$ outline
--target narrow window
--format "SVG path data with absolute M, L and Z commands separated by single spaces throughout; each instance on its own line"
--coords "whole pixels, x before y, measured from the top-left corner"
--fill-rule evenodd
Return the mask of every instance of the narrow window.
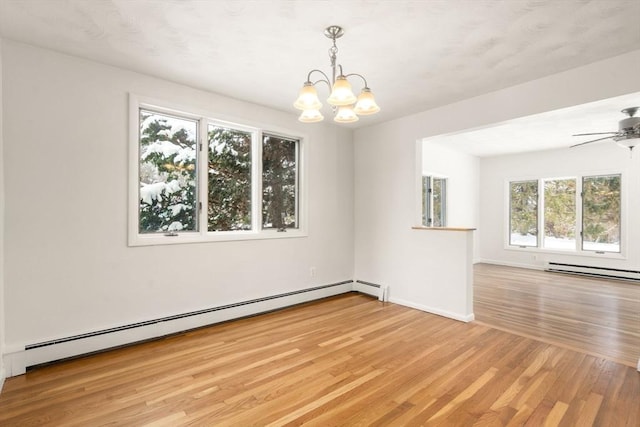
M 251 217 L 252 204 L 251 197 L 252 180 L 251 165 L 252 132 L 243 131 L 209 124 L 208 129 L 208 199 L 207 203 L 208 231 L 250 230 L 252 228 Z
M 531 246 L 538 247 L 538 180 L 532 180 L 530 181 L 522 181 L 510 182 L 510 237 L 509 244 L 514 246 L 527 247 Z
M 423 176 L 422 195 L 423 208 L 422 217 L 422 224 L 428 227 L 446 227 L 447 223 L 446 218 L 446 194 L 447 180 L 446 178 L 430 176 Z
M 435 178 L 434 176 L 433 180 L 433 190 L 432 194 L 433 198 L 433 227 L 446 227 L 446 178 Z
M 281 231 L 298 228 L 298 172 L 299 140 L 282 137 L 270 134 L 264 133 L 262 149 L 262 229 L 276 229 Z
M 139 234 L 187 232 L 198 230 L 196 180 L 197 182 L 197 149 L 198 121 L 188 118 L 160 113 L 145 109 L 139 109 Z
M 552 180 L 544 180 L 544 226 L 543 247 L 548 249 L 561 250 L 576 250 L 576 179 L 554 179 Z
M 621 222 L 621 175 L 591 176 L 583 177 L 582 200 L 582 249 L 587 251 L 606 252 L 620 252 Z

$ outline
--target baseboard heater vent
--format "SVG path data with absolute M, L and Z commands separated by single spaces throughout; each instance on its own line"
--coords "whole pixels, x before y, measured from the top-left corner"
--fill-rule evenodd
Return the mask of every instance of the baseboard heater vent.
M 640 271 L 634 270 L 619 269 L 600 267 L 582 265 L 548 262 L 545 271 L 580 275 L 594 277 L 616 279 L 640 282 Z
M 213 324 L 264 313 L 307 302 L 354 291 L 352 279 L 340 282 L 228 304 L 120 326 L 28 344 L 5 353 L 7 377 L 26 373 L 26 368 L 69 358 L 92 353 L 170 335 Z

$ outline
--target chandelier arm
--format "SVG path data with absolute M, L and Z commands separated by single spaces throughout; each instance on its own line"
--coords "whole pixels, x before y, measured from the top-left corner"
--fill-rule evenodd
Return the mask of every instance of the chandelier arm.
M 322 71 L 318 69 L 314 69 L 310 71 L 309 72 L 307 78 L 307 82 L 311 82 L 311 75 L 315 72 L 317 72 L 321 74 L 327 82 L 329 81 L 329 77 Z M 323 79 L 319 80 L 317 81 L 323 81 L 321 80 Z
M 361 75 L 356 73 L 352 73 L 344 76 L 346 78 L 347 78 L 351 76 L 355 76 L 359 77 L 363 80 L 364 84 L 364 87 L 368 89 L 368 85 L 366 80 L 364 76 Z
M 332 88 L 332 84 L 331 84 L 328 76 L 322 71 L 318 69 L 313 69 L 308 73 L 307 82 L 311 82 L 311 76 L 314 72 L 318 72 L 319 73 L 325 78 L 323 79 L 319 79 L 311 83 L 315 86 L 317 83 L 322 82 L 326 83 L 330 92 L 331 92 Z

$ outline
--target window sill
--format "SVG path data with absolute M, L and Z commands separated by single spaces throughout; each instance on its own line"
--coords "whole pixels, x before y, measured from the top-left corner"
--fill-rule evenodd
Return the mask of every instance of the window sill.
M 531 247 L 521 247 L 506 245 L 503 249 L 516 252 L 524 252 L 566 256 L 581 257 L 587 257 L 603 259 L 611 259 L 626 260 L 627 258 L 624 253 L 612 253 L 614 252 L 597 253 L 593 251 L 558 250 L 553 250 L 530 246 Z
M 128 247 L 147 246 L 185 244 L 223 242 L 257 240 L 265 240 L 295 238 L 300 238 L 307 237 L 306 231 L 300 230 L 289 230 L 285 232 L 280 232 L 273 230 L 256 232 L 252 231 L 240 232 L 218 232 L 202 234 L 198 233 L 180 233 L 176 236 L 167 236 L 160 234 L 131 236 L 128 243 Z

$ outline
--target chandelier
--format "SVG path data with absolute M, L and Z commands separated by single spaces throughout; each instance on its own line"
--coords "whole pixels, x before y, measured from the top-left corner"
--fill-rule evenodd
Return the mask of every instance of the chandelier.
M 331 80 L 322 70 L 314 69 L 310 71 L 297 99 L 294 104 L 295 108 L 303 110 L 298 120 L 305 123 L 321 122 L 324 118 L 320 111 L 322 104 L 318 97 L 315 85 L 320 82 L 326 83 L 329 87 L 330 95 L 327 101 L 332 107 L 335 122 L 342 123 L 350 123 L 359 120 L 358 116 L 374 114 L 380 110 L 368 85 L 366 80 L 362 75 L 353 73 L 344 75 L 342 65 L 336 63 L 338 49 L 336 45 L 336 39 L 344 36 L 344 30 L 339 26 L 330 26 L 324 30 L 325 37 L 332 39 L 333 44 L 329 51 L 329 55 L 332 72 Z M 349 77 L 360 77 L 365 85 L 358 97 L 354 95 L 349 81 Z M 318 73 L 323 77 L 313 82 L 311 80 L 313 73 Z M 340 73 L 336 76 L 338 69 Z

